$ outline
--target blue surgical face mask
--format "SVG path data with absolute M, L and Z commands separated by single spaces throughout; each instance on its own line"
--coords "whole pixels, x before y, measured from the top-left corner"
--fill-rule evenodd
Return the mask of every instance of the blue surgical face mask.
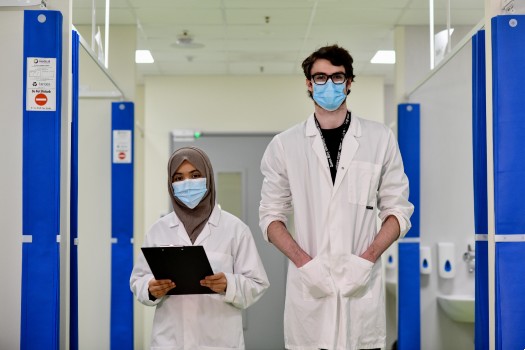
M 343 102 L 347 96 L 344 90 L 346 85 L 345 83 L 341 84 L 334 84 L 330 78 L 325 84 L 321 85 L 313 83 L 313 98 L 317 104 L 327 111 L 333 111 L 340 107 Z
M 173 182 L 172 184 L 174 196 L 184 203 L 188 208 L 192 209 L 196 207 L 200 202 L 206 193 L 207 192 L 206 183 L 206 178 L 199 178 L 197 179 L 190 179 L 182 181 Z

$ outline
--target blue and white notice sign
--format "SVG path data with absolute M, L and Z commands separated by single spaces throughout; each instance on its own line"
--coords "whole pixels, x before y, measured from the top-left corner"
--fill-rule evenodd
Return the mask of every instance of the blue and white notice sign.
M 131 130 L 113 130 L 113 163 L 132 163 L 132 134 Z
M 57 77 L 56 66 L 56 58 L 27 57 L 26 92 L 26 111 L 56 111 L 56 81 Z

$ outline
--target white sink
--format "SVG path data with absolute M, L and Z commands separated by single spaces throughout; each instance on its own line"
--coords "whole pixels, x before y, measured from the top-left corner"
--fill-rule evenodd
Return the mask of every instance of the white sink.
M 438 295 L 437 297 L 438 303 L 445 313 L 453 320 L 458 322 L 473 323 L 474 319 L 475 301 L 474 296 L 470 295 Z

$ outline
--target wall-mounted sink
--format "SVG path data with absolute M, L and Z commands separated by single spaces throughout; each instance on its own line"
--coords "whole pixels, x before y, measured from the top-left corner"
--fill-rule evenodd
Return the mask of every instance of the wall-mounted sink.
M 453 320 L 459 322 L 473 323 L 474 319 L 475 301 L 474 296 L 470 295 L 438 295 L 437 297 L 438 303 L 445 313 Z

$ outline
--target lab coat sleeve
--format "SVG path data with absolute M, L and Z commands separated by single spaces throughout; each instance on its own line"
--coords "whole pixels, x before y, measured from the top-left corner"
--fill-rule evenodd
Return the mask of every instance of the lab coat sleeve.
M 131 290 L 139 302 L 147 306 L 155 306 L 164 298 L 160 298 L 153 301 L 149 299 L 148 282 L 154 278 L 154 277 L 146 261 L 142 251 L 140 251 L 133 269 L 130 279 L 130 286 Z M 147 235 L 143 246 L 149 246 L 147 240 Z
M 389 216 L 393 215 L 397 218 L 400 228 L 400 239 L 407 233 L 411 226 L 410 217 L 413 213 L 414 207 L 408 200 L 409 190 L 408 179 L 404 172 L 403 163 L 397 142 L 391 130 L 388 130 L 388 140 L 386 152 L 382 167 L 381 178 L 378 191 L 378 207 L 380 211 L 379 217 L 383 222 Z
M 246 227 L 238 239 L 234 256 L 234 260 L 233 273 L 225 273 L 227 280 L 227 288 L 224 297 L 224 301 L 230 303 L 234 306 L 240 309 L 244 309 L 255 303 L 264 293 L 269 286 L 269 282 L 256 247 L 253 237 L 248 227 Z
M 280 221 L 287 224 L 287 216 L 292 210 L 292 200 L 288 177 L 284 160 L 284 150 L 278 135 L 269 144 L 263 156 L 261 163 L 261 171 L 264 177 L 261 193 L 261 199 L 259 211 L 259 224 L 265 238 L 268 242 L 267 230 L 268 226 L 274 221 Z

